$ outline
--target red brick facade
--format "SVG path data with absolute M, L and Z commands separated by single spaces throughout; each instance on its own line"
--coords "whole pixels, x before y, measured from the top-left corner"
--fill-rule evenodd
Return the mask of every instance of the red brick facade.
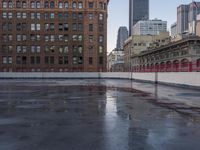
M 44 72 L 69 72 L 82 71 L 86 72 L 95 71 L 106 71 L 107 38 L 107 10 L 108 0 L 0 0 L 0 46 L 0 72 Z

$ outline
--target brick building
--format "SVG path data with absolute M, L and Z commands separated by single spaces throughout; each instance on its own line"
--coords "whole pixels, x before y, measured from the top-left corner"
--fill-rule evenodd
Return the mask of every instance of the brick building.
M 0 0 L 0 39 L 0 71 L 3 72 L 60 72 L 83 71 L 106 71 L 107 38 L 107 10 L 108 0 Z

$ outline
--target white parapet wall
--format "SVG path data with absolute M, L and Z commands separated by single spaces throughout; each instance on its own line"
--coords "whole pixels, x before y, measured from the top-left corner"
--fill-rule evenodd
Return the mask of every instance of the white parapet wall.
M 196 86 L 200 87 L 200 72 L 176 72 L 178 73 L 174 72 L 171 72 L 167 73 L 158 73 L 158 82 L 170 84 L 185 85 L 192 86 Z
M 148 73 L 138 73 L 122 72 L 68 72 L 64 73 L 58 72 L 39 72 L 35 73 L 29 72 L 25 73 L 19 72 L 0 72 L 0 78 L 2 79 L 19 78 L 24 79 L 22 78 L 39 79 L 56 79 L 54 78 L 63 79 L 113 79 L 131 79 L 135 80 L 152 82 L 157 83 L 155 82 L 175 85 L 179 85 L 188 86 L 199 87 L 200 89 L 200 72 L 178 72 Z
M 104 78 L 117 79 L 131 79 L 131 73 L 129 72 L 104 72 L 100 73 L 100 78 Z

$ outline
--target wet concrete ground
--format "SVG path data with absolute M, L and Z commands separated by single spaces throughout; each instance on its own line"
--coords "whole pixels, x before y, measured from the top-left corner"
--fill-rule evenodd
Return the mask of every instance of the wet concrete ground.
M 200 150 L 200 141 L 200 91 L 160 85 L 156 86 L 152 84 L 140 83 L 132 82 L 128 80 L 0 80 L 0 150 Z

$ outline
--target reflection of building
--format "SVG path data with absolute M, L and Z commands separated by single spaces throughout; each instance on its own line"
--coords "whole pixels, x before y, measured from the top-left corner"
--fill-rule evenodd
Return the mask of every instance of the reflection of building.
M 154 19 L 156 20 L 148 20 L 142 21 L 144 20 L 139 21 L 132 27 L 132 31 L 133 31 L 132 35 L 156 35 L 160 33 L 158 32 L 167 32 L 167 21 L 165 21 Z
M 117 44 L 116 46 L 117 50 L 123 50 L 123 46 L 124 42 L 128 37 L 128 31 L 127 27 L 120 27 L 118 31 Z
M 200 38 L 198 37 L 189 37 L 191 38 L 187 38 L 177 41 L 178 42 L 173 42 L 165 46 L 146 51 L 132 57 L 132 67 L 133 71 L 138 72 L 179 72 L 177 71 L 183 72 L 196 71 L 200 71 Z
M 157 35 L 133 35 L 126 40 L 124 46 L 124 52 L 125 56 L 124 57 L 125 65 L 125 69 L 126 71 L 130 71 L 131 65 L 131 57 L 138 54 L 143 51 L 148 49 L 148 48 L 150 49 L 162 46 L 168 44 L 170 41 L 169 32 L 161 32 Z
M 108 56 L 107 61 L 108 59 L 108 71 L 119 72 L 123 72 L 124 70 L 124 51 L 119 51 L 116 49 L 114 49 Z
M 13 1 L 5 0 L 1 0 L 0 15 L 3 17 L 0 17 L 0 71 L 28 72 L 29 71 L 42 71 L 46 72 L 51 71 L 106 71 L 107 39 L 107 8 L 108 0 L 71 0 L 63 1 L 55 0 L 49 1 L 39 0 L 35 1 L 25 0 Z
M 138 21 L 143 20 L 148 20 L 149 18 L 149 0 L 129 0 L 129 34 L 130 36 L 132 32 L 132 28 Z

